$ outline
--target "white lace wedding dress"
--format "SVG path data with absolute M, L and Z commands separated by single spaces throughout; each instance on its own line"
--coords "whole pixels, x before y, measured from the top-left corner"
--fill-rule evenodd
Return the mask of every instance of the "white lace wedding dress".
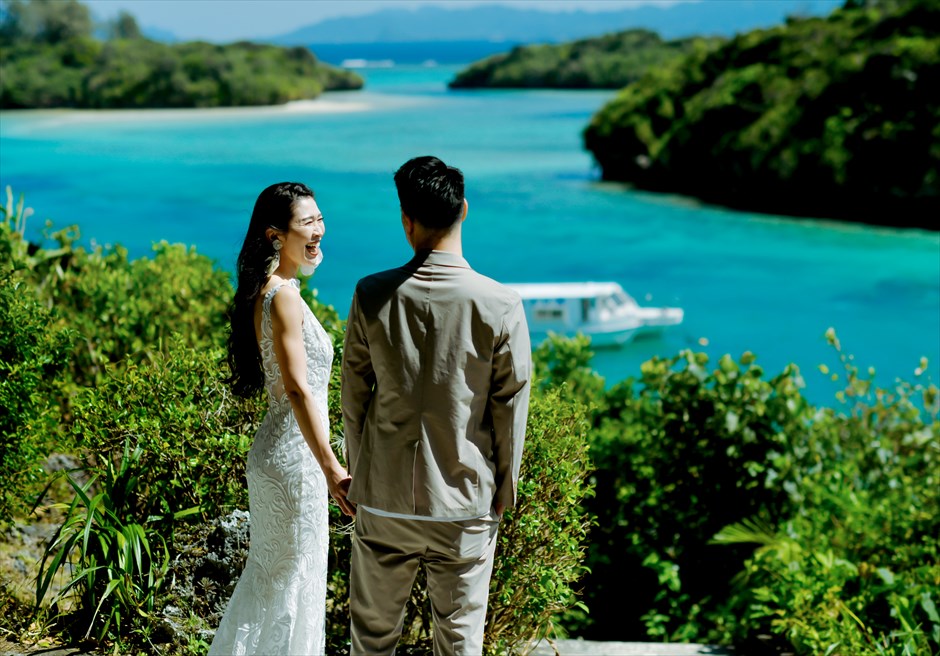
M 270 304 L 279 287 L 268 292 L 263 300 L 260 346 L 269 404 L 268 412 L 256 434 L 247 461 L 250 521 L 250 547 L 246 564 L 209 650 L 209 656 L 292 655 L 324 655 L 326 585 L 328 545 L 328 491 L 324 475 L 300 432 L 288 399 L 273 348 Z M 327 422 L 327 391 L 333 355 L 331 339 L 304 303 L 303 336 L 307 358 L 307 379 L 314 393 L 320 417 Z

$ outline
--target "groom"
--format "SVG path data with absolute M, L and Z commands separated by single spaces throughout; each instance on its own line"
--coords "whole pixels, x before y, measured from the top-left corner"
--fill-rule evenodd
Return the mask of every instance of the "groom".
M 360 279 L 349 311 L 342 369 L 342 398 L 348 466 L 352 480 L 348 498 L 359 506 L 350 562 L 351 655 L 393 654 L 402 631 L 405 606 L 420 565 L 425 567 L 432 612 L 435 655 L 480 654 L 499 518 L 505 508 L 514 506 L 527 416 L 531 362 L 530 342 L 520 296 L 504 286 L 473 271 L 462 256 L 461 231 L 467 212 L 462 172 L 426 155 L 406 162 L 395 174 L 404 232 L 416 255 L 406 265 Z

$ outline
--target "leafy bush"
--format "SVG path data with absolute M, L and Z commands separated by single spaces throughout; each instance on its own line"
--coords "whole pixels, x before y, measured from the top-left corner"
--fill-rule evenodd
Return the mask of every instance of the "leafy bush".
M 588 478 L 593 468 L 588 452 L 588 408 L 554 390 L 532 398 L 516 508 L 506 512 L 500 531 L 491 589 L 486 631 L 486 644 L 489 654 L 506 654 L 525 650 L 533 640 L 555 635 L 557 618 L 564 613 L 582 605 L 578 600 L 575 588 L 586 570 L 583 564 L 586 547 L 585 543 L 592 517 L 584 510 L 584 503 L 592 495 L 592 485 Z
M 862 378 L 849 360 L 845 359 L 847 380 L 843 398 L 853 401 L 847 416 L 826 408 L 815 415 L 811 430 L 799 436 L 787 452 L 776 454 L 771 467 L 795 472 L 786 490 L 796 511 L 776 528 L 752 520 L 725 528 L 714 538 L 717 544 L 757 543 L 761 545 L 741 571 L 738 593 L 730 600 L 728 612 L 748 617 L 751 632 L 775 633 L 803 654 L 888 655 L 940 654 L 940 587 L 940 548 L 936 539 L 940 531 L 940 393 L 930 383 L 899 383 L 894 390 L 876 389 L 871 380 Z M 839 346 L 833 332 L 829 340 Z
M 260 418 L 261 404 L 231 396 L 221 379 L 221 349 L 197 350 L 175 342 L 166 353 L 155 353 L 152 362 L 107 368 L 96 387 L 82 388 L 73 401 L 69 433 L 82 458 L 82 473 L 92 478 L 86 483 L 71 482 L 76 496 L 70 504 L 58 536 L 49 547 L 37 590 L 37 603 L 42 603 L 58 570 L 75 567 L 66 587 L 51 601 L 69 600 L 74 604 L 63 623 L 101 640 L 133 641 L 149 636 L 153 612 L 163 605 L 162 589 L 179 522 L 198 514 L 205 518 L 219 517 L 235 507 L 248 505 L 243 471 L 251 437 Z
M 547 385 L 568 387 L 593 407 L 592 429 L 588 437 L 594 464 L 595 496 L 586 506 L 597 518 L 597 526 L 591 533 L 587 564 L 590 571 L 584 582 L 589 616 L 572 622 L 571 630 L 596 639 L 637 639 L 643 636 L 679 641 L 702 637 L 699 615 L 729 593 L 729 583 L 751 550 L 711 546 L 708 542 L 723 526 L 756 515 L 776 519 L 787 509 L 786 496 L 779 485 L 766 485 L 769 476 L 767 460 L 786 443 L 789 434 L 803 429 L 806 404 L 799 392 L 802 381 L 794 367 L 766 382 L 752 354 L 744 354 L 739 365 L 726 355 L 714 371 L 707 370 L 708 356 L 687 351 L 671 359 L 654 359 L 642 365 L 642 380 L 628 380 L 604 391 L 603 382 L 589 367 L 591 354 L 587 339 L 563 340 L 554 336 L 537 350 L 538 361 L 547 363 Z
M 195 507 L 207 518 L 214 518 L 246 505 L 247 493 L 244 483 L 244 468 L 251 437 L 263 414 L 262 399 L 244 400 L 231 394 L 222 380 L 225 370 L 221 362 L 223 352 L 218 349 L 203 351 L 175 343 L 167 354 L 156 354 L 151 363 L 111 369 L 96 387 L 83 389 L 74 401 L 72 421 L 69 428 L 75 444 L 81 447 L 86 471 L 96 473 L 105 470 L 120 459 L 127 443 L 141 452 L 133 466 L 140 485 L 126 503 L 129 518 L 166 517 L 184 508 Z
M 749 353 L 736 362 L 726 355 L 712 371 L 704 354 L 685 352 L 672 359 L 654 359 L 642 365 L 642 377 L 608 388 L 590 369 L 589 341 L 552 338 L 537 350 L 547 386 L 565 386 L 594 407 L 590 442 L 597 494 L 587 507 L 598 515 L 598 527 L 591 533 L 584 592 L 589 616 L 569 618 L 569 628 L 587 637 L 614 640 L 658 639 L 739 644 L 746 653 L 793 649 L 802 654 L 935 654 L 940 647 L 940 624 L 936 610 L 940 564 L 936 536 L 940 531 L 940 433 L 938 388 L 929 382 L 901 383 L 889 390 L 875 388 L 871 379 L 863 379 L 848 357 L 839 353 L 846 370 L 846 388 L 837 397 L 840 409 L 814 408 L 802 396 L 803 380 L 795 366 L 768 380 Z M 842 348 L 832 330 L 827 334 L 835 349 Z M 756 637 L 774 635 L 772 646 Z
M 8 189 L 8 203 L 0 209 L 4 217 L 0 224 L 0 482 L 0 524 L 10 521 L 15 511 L 23 511 L 28 504 L 28 498 L 42 482 L 43 471 L 41 463 L 53 444 L 58 412 L 52 401 L 59 374 L 65 367 L 74 337 L 73 332 L 55 325 L 55 315 L 41 303 L 32 287 L 23 280 L 22 271 L 15 270 L 19 263 L 18 254 L 25 251 L 25 243 L 22 239 L 22 227 L 27 215 L 20 200 L 18 207 L 13 208 L 12 195 Z
M 70 227 L 51 234 L 58 246 L 49 250 L 30 246 L 33 255 L 22 254 L 17 260 L 25 278 L 45 304 L 56 309 L 60 325 L 67 326 L 78 334 L 78 342 L 69 363 L 69 377 L 74 387 L 94 383 L 107 365 L 147 362 L 158 352 L 167 350 L 175 335 L 191 347 L 202 350 L 221 347 L 225 342 L 227 300 L 233 293 L 228 274 L 216 268 L 211 260 L 182 245 L 163 242 L 153 245 L 154 257 L 128 261 L 127 252 L 122 246 L 95 246 L 89 251 L 76 244 L 80 234 L 77 228 Z
M 72 334 L 64 329 L 52 327 L 52 314 L 39 303 L 31 289 L 10 272 L 0 270 L 0 455 L 0 525 L 10 520 L 15 510 L 24 511 L 30 493 L 41 480 L 43 472 L 41 463 L 54 443 L 58 411 L 50 402 L 57 374 L 64 368 L 72 342 Z

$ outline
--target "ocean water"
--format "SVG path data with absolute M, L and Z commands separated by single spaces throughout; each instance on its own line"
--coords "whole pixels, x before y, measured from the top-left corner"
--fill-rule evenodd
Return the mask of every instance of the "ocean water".
M 618 350 L 599 350 L 593 364 L 610 383 L 638 375 L 640 363 L 655 355 L 670 356 L 687 347 L 705 351 L 714 357 L 753 351 L 769 374 L 794 361 L 803 369 L 809 398 L 828 403 L 838 386 L 818 371 L 820 363 L 835 369 L 839 361 L 823 337 L 828 327 L 835 327 L 844 348 L 861 368 L 876 367 L 876 380 L 887 385 L 898 377 L 912 379 L 922 355 L 930 359 L 927 375 L 940 368 L 940 234 L 750 214 L 702 205 L 687 198 L 636 192 L 616 184 L 598 182 L 599 172 L 581 145 L 581 130 L 611 92 L 535 91 L 447 91 L 455 66 L 364 69 L 366 90 L 326 94 L 319 100 L 285 109 L 183 111 L 0 113 L 0 185 L 11 185 L 36 211 L 28 231 L 36 239 L 46 218 L 59 227 L 78 223 L 84 240 L 125 245 L 133 256 L 145 256 L 159 239 L 190 244 L 231 271 L 256 196 L 266 185 L 283 180 L 304 181 L 314 188 L 326 219 L 325 260 L 313 281 L 321 299 L 336 306 L 344 317 L 357 278 L 408 260 L 411 254 L 402 233 L 392 174 L 412 155 L 434 154 L 465 171 L 470 212 L 464 230 L 465 256 L 477 270 L 505 282 L 613 280 L 643 303 L 683 306 L 684 325 Z

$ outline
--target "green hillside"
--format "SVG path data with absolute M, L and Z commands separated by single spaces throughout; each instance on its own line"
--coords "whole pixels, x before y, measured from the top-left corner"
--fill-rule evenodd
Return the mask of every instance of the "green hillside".
M 107 41 L 93 37 L 93 25 L 87 8 L 74 0 L 32 0 L 28 2 L 8 1 L 0 5 L 0 108 L 123 108 L 239 106 L 280 104 L 293 100 L 314 98 L 325 90 L 360 88 L 364 82 L 357 74 L 322 64 L 306 48 L 287 48 L 243 42 L 224 46 L 198 42 L 167 45 L 143 38 L 132 17 L 124 14 L 110 26 Z
M 710 52 L 696 51 L 687 58 L 656 69 L 625 89 L 595 115 L 584 133 L 585 144 L 600 165 L 604 179 L 628 182 L 640 188 L 690 195 L 712 202 L 754 211 L 836 218 L 889 225 L 938 228 L 940 212 L 940 2 L 936 0 L 852 0 L 829 17 L 795 20 L 775 28 L 747 33 Z
M 637 80 L 649 70 L 693 52 L 704 51 L 724 40 L 695 38 L 664 41 L 654 32 L 637 29 L 555 45 L 537 45 L 519 46 L 509 52 L 488 57 L 460 72 L 450 84 L 451 88 L 495 87 L 500 88 L 620 88 Z

